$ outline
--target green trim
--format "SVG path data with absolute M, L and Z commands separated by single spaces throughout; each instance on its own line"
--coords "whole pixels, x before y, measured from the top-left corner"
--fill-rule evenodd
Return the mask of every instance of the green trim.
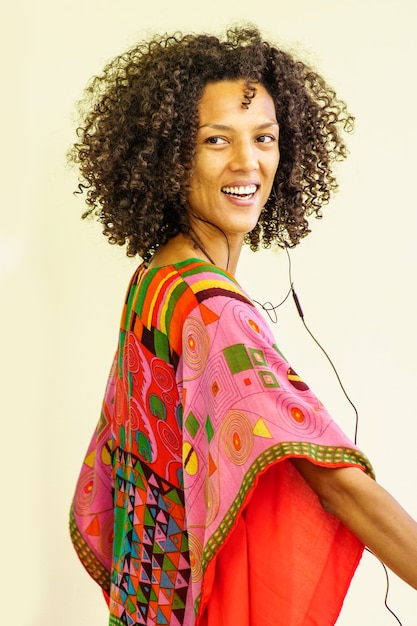
M 192 267 L 186 271 L 182 271 L 181 274 L 184 277 L 191 276 L 202 272 L 208 272 L 220 275 L 232 281 L 236 286 L 241 287 L 235 278 L 228 271 L 221 268 L 217 266 L 198 259 L 189 259 L 187 263 L 194 265 L 195 262 L 200 264 L 196 267 Z M 178 264 L 174 264 L 174 267 L 181 269 Z M 201 265 L 205 266 L 205 269 L 202 269 Z

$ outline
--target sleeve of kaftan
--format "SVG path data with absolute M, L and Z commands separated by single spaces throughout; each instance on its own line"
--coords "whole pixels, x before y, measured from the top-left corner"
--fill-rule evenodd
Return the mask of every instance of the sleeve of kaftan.
M 214 547 L 226 536 L 246 498 L 261 473 L 276 462 L 289 457 L 306 457 L 319 464 L 335 467 L 353 464 L 372 474 L 372 469 L 366 458 L 345 435 L 307 385 L 294 371 L 279 350 L 265 321 L 248 300 L 235 293 L 221 294 L 217 290 L 217 295 L 200 298 L 199 304 L 184 321 L 182 338 L 183 350 L 179 369 L 183 394 L 183 448 L 184 480 L 190 541 L 210 552 L 206 539 L 211 536 Z
M 115 396 L 117 367 L 115 357 L 108 381 L 99 421 L 89 446 L 82 465 L 70 511 L 70 534 L 75 549 L 83 565 L 92 578 L 108 593 L 110 588 L 110 577 L 112 553 L 113 521 L 113 501 L 111 477 L 111 448 L 112 444 L 111 429 L 111 419 Z

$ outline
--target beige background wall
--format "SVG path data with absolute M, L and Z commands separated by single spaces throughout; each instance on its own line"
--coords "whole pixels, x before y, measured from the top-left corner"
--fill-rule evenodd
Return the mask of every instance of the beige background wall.
M 417 378 L 415 313 L 417 208 L 415 198 L 417 125 L 415 119 L 416 88 L 415 84 L 417 8 L 414 0 L 306 0 L 278 1 L 214 0 L 210 2 L 117 0 L 44 0 L 11 2 L 2 20 L 2 180 L 1 195 L 0 252 L 1 287 L 2 513 L 1 622 L 21 626 L 97 626 L 106 624 L 106 608 L 98 590 L 81 568 L 72 550 L 67 533 L 67 512 L 83 454 L 97 419 L 106 376 L 116 344 L 118 321 L 127 281 L 136 263 L 125 259 L 122 250 L 109 247 L 96 225 L 80 222 L 81 201 L 71 194 L 76 184 L 75 174 L 65 167 L 65 152 L 74 135 L 73 106 L 90 76 L 100 71 L 105 61 L 151 31 L 179 30 L 218 31 L 236 20 L 248 19 L 317 66 L 348 102 L 357 119 L 357 129 L 350 141 L 351 157 L 341 168 L 341 190 L 311 235 L 292 255 L 293 277 L 308 324 L 331 355 L 350 394 L 360 411 L 359 443 L 373 461 L 379 479 L 417 518 L 416 389 Z M 281 308 L 279 324 L 273 330 L 282 349 L 348 433 L 353 435 L 354 416 L 323 356 L 304 330 L 291 301 Z M 391 625 L 397 622 L 383 608 L 386 577 L 376 560 L 365 554 L 337 626 Z M 256 300 L 281 301 L 289 285 L 285 254 L 244 255 L 238 277 Z M 390 601 L 405 626 L 416 624 L 417 594 L 392 575 Z

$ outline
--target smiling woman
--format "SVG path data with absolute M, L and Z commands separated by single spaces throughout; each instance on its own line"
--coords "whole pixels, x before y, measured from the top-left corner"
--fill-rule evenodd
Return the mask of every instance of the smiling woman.
M 307 216 L 320 210 L 336 186 L 331 164 L 346 154 L 340 131 L 351 125 L 351 116 L 319 75 L 263 39 L 255 28 L 228 31 L 225 41 L 208 35 L 164 37 L 136 47 L 112 62 L 87 90 L 92 99 L 72 155 L 82 172 L 81 189 L 87 189 L 88 214 L 96 212 L 111 243 L 127 244 L 127 254 L 143 257 L 129 284 L 120 324 L 118 348 L 112 366 L 98 424 L 84 459 L 71 510 L 71 536 L 80 559 L 108 598 L 110 626 L 166 624 L 173 626 L 331 626 L 336 620 L 365 543 L 409 583 L 417 588 L 417 525 L 373 479 L 372 465 L 335 423 L 319 400 L 283 357 L 265 321 L 233 276 L 242 246 L 296 245 L 308 232 Z
M 195 241 L 201 241 L 199 246 L 209 260 L 216 259 L 217 263 L 234 273 L 245 235 L 256 227 L 262 210 L 269 198 L 279 162 L 279 131 L 273 99 L 262 85 L 253 88 L 253 97 L 249 106 L 241 106 L 245 88 L 245 81 L 222 81 L 206 85 L 198 106 L 199 126 L 197 134 L 195 162 L 186 205 Z M 178 253 L 173 239 L 167 245 L 164 252 L 165 262 L 169 261 L 167 253 L 172 251 L 172 261 Z M 156 252 L 154 264 L 161 263 L 161 256 Z M 223 230 L 224 238 L 218 236 L 214 229 Z M 185 246 L 182 253 L 188 255 Z M 228 249 L 224 246 L 227 239 Z

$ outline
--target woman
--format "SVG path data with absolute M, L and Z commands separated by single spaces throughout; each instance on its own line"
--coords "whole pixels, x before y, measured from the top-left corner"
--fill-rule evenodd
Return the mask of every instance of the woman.
M 120 328 L 120 339 L 104 399 L 100 420 L 84 460 L 71 511 L 71 535 L 85 568 L 101 586 L 109 602 L 110 624 L 232 625 L 249 626 L 334 624 L 365 544 L 412 586 L 417 587 L 417 525 L 375 481 L 369 461 L 340 430 L 314 395 L 284 359 L 256 307 L 234 278 L 242 244 L 294 246 L 309 232 L 306 216 L 318 212 L 336 186 L 331 164 L 347 154 L 340 132 L 351 127 L 353 118 L 320 76 L 287 54 L 263 41 L 257 29 L 234 29 L 222 40 L 209 36 L 164 37 L 136 47 L 112 61 L 88 88 L 90 103 L 72 155 L 81 168 L 89 213 L 97 215 L 110 242 L 127 246 L 127 254 L 143 258 L 129 285 Z

